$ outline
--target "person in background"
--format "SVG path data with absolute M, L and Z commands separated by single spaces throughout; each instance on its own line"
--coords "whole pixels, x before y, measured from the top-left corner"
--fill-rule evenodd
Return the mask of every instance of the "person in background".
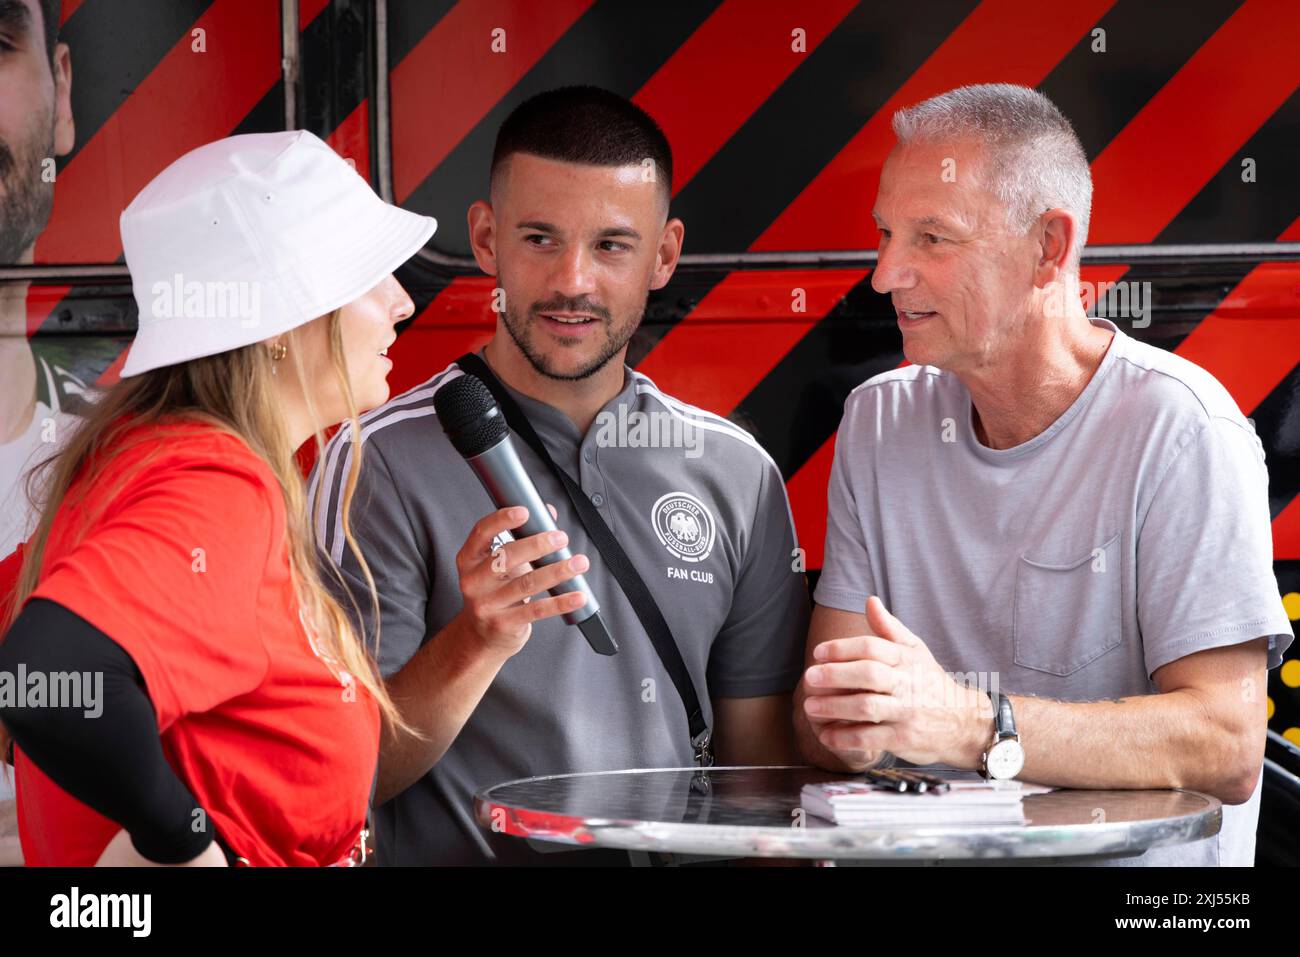
M 53 177 L 45 175 L 48 163 L 71 152 L 76 137 L 71 105 L 72 70 L 68 44 L 57 41 L 62 12 L 60 0 L 0 0 L 0 41 L 5 53 L 0 58 L 0 266 L 32 263 L 36 241 L 49 220 L 53 202 Z M 34 355 L 27 334 L 27 282 L 0 283 L 0 379 L 6 386 L 0 393 L 0 560 L 11 554 L 28 535 L 34 522 L 20 478 L 34 457 L 68 433 L 77 419 L 65 410 L 61 376 L 48 362 Z M 16 805 L 8 766 L 0 760 L 0 867 L 22 864 L 17 832 Z
M 381 718 L 403 727 L 351 619 L 323 585 L 295 449 L 330 425 L 386 401 L 394 325 L 413 313 L 413 304 L 391 273 L 427 241 L 437 223 L 383 203 L 349 165 L 309 132 L 231 136 L 179 158 L 142 190 L 121 217 L 122 241 L 141 318 L 119 382 L 99 399 L 58 454 L 40 464 L 45 492 L 39 527 L 27 547 L 8 632 L 0 646 L 0 672 L 83 677 L 42 700 L 0 700 L 0 746 L 13 742 L 21 840 L 29 865 L 178 864 L 329 865 L 358 859 L 376 765 Z M 355 489 L 356 471 L 340 487 L 346 501 Z

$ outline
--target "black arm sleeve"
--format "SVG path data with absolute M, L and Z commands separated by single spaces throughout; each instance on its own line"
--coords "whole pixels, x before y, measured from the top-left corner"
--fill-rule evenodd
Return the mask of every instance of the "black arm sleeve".
M 40 675 L 47 691 L 44 706 L 32 706 L 31 695 L 15 695 L 13 703 L 0 699 L 0 717 L 12 737 L 42 772 L 73 797 L 125 828 L 135 847 L 146 859 L 167 865 L 191 860 L 204 850 L 214 837 L 205 812 L 196 816 L 197 802 L 169 765 L 163 752 L 154 710 L 135 662 L 116 642 L 74 613 L 54 602 L 36 598 L 27 603 L 0 646 L 0 674 L 11 676 L 16 688 L 21 666 L 28 690 L 33 687 L 33 676 Z M 70 687 L 74 682 L 53 680 L 58 673 L 76 675 L 75 685 L 84 690 L 79 701 L 55 700 L 54 689 Z

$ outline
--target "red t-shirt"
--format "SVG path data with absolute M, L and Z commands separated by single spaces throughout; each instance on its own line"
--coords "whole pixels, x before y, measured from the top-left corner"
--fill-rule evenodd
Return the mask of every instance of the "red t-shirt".
M 116 641 L 137 663 L 153 703 L 165 754 L 228 846 L 255 865 L 328 865 L 347 854 L 362 827 L 378 756 L 378 706 L 361 685 L 317 655 L 300 616 L 289 568 L 283 498 L 270 467 L 239 440 L 210 426 L 188 423 L 150 431 L 146 441 L 115 456 L 82 499 L 82 481 L 75 481 L 52 526 L 34 596 L 49 599 L 79 615 Z M 20 837 L 28 865 L 92 865 L 120 827 L 64 793 L 16 748 L 16 776 Z

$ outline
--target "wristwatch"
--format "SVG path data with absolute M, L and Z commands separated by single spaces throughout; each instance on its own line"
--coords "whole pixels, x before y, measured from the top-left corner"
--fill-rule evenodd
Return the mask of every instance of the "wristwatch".
M 1012 780 L 1019 774 L 1024 764 L 1024 751 L 1014 724 L 1014 718 L 1010 700 L 1004 693 L 988 691 L 994 710 L 994 738 L 987 750 L 982 754 L 980 772 L 987 780 Z

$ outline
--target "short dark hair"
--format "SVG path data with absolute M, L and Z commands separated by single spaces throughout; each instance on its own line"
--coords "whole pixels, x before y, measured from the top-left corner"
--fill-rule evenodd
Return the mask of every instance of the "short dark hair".
M 41 9 L 44 21 L 45 38 L 48 57 L 52 63 L 61 23 L 61 0 L 40 0 L 39 5 Z
M 592 86 L 568 86 L 539 93 L 520 104 L 507 116 L 498 133 L 491 163 L 491 177 L 494 182 L 500 165 L 514 153 L 525 153 L 564 162 L 601 166 L 621 166 L 641 163 L 648 158 L 654 162 L 656 181 L 671 197 L 672 167 L 671 147 L 666 136 L 651 116 L 629 100 L 610 91 Z

